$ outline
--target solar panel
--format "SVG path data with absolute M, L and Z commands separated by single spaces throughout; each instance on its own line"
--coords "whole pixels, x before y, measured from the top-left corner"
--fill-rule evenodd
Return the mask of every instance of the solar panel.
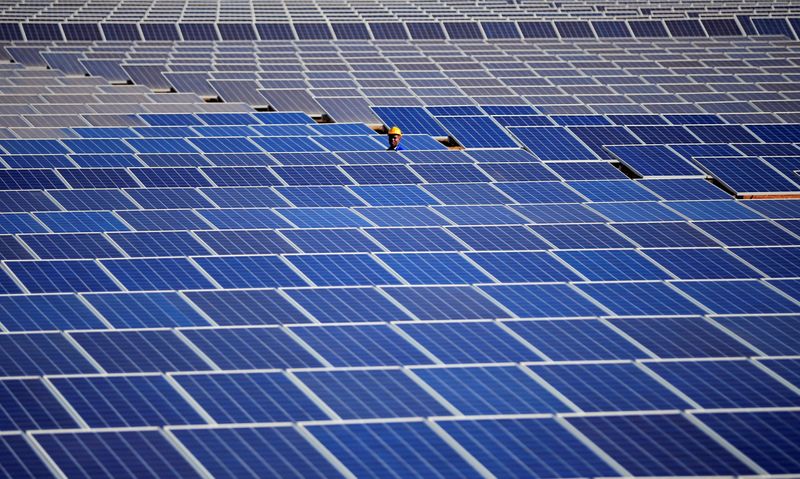
M 647 363 L 647 367 L 653 370 L 703 407 L 710 408 L 741 407 L 774 407 L 787 406 L 796 404 L 796 394 L 752 363 L 744 361 L 701 361 L 697 362 L 671 362 Z
M 4 471 L 10 476 L 33 479 L 39 477 L 45 477 L 51 473 L 44 461 L 38 455 L 29 442 L 20 434 L 0 435 L 0 463 Z
M 501 285 L 480 287 L 487 293 L 518 316 L 523 317 L 568 317 L 595 316 L 603 313 L 604 311 L 572 288 L 564 284 L 553 284 L 549 285 Z
M 722 182 L 729 188 L 738 194 L 792 192 L 798 189 L 797 185 L 770 167 L 757 157 L 740 157 L 720 158 L 700 157 L 695 160 L 705 168 L 717 179 Z
M 589 295 L 619 316 L 656 315 L 660 314 L 673 315 L 685 315 L 702 314 L 707 312 L 664 283 L 658 282 L 632 282 L 630 283 L 589 283 L 577 285 L 579 289 Z
M 107 322 L 117 329 L 158 327 L 206 326 L 210 324 L 176 293 L 143 293 L 137 294 L 122 293 L 118 294 L 96 294 L 83 296 L 94 307 Z
M 523 144 L 540 159 L 545 161 L 554 160 L 594 160 L 598 159 L 595 154 L 564 129 L 559 127 L 512 127 L 508 129 Z
M 321 478 L 336 477 L 341 475 L 324 456 L 293 427 L 276 427 L 220 428 L 209 428 L 175 429 L 171 431 L 178 439 L 206 469 L 216 477 L 231 478 L 251 476 L 264 473 L 278 477 L 306 477 Z
M 490 117 L 482 116 L 460 116 L 456 117 L 438 117 L 437 119 L 444 127 L 460 144 L 466 148 L 515 148 L 518 146 Z
M 629 168 L 636 172 L 641 177 L 699 176 L 703 174 L 697 168 L 663 146 L 611 146 L 607 148 Z
M 568 422 L 597 444 L 628 471 L 636 475 L 664 475 L 741 474 L 748 474 L 750 469 L 743 463 L 684 417 L 670 414 L 659 415 L 629 415 L 568 418 Z
M 694 317 L 664 318 L 652 322 L 646 318 L 614 319 L 611 323 L 661 358 L 741 357 L 752 354 L 752 350 L 710 323 Z
M 596 411 L 615 411 L 677 409 L 684 408 L 688 405 L 683 399 L 671 392 L 661 384 L 635 365 L 630 363 L 620 364 L 599 364 L 551 365 L 531 366 L 531 370 L 549 384 L 557 389 L 572 403 L 582 410 L 589 412 Z
M 721 242 L 730 246 L 774 246 L 798 244 L 798 239 L 784 230 L 767 221 L 745 221 L 709 221 L 696 223 L 700 228 L 716 238 Z
M 76 432 L 37 434 L 36 441 L 51 458 L 61 471 L 70 475 L 85 475 L 86 471 L 93 471 L 92 476 L 101 477 L 105 474 L 116 477 L 163 477 L 168 478 L 191 477 L 201 477 L 189 461 L 171 443 L 162 432 L 150 430 L 134 430 L 130 431 Z M 98 451 L 99 455 L 78 453 L 86 450 Z
M 286 376 L 280 373 L 229 373 L 227 374 L 188 374 L 176 375 L 175 379 L 180 386 L 189 393 L 214 420 L 220 423 L 229 423 L 246 422 L 251 423 L 308 420 L 321 420 L 329 418 L 311 399 L 301 393 L 298 387 Z
M 687 282 L 675 283 L 676 287 L 696 299 L 714 312 L 721 314 L 754 314 L 758 312 L 771 313 L 791 313 L 796 311 L 797 306 L 795 302 L 769 288 L 759 281 L 745 280 L 747 281 L 719 281 Z
M 555 254 L 585 277 L 592 281 L 631 280 L 660 280 L 669 278 L 668 274 L 634 250 L 586 250 L 582 251 L 560 251 Z
M 646 252 L 648 256 L 656 261 L 678 277 L 684 279 L 714 279 L 753 278 L 761 276 L 733 257 L 724 250 L 720 249 L 653 249 Z
M 614 475 L 613 470 L 587 447 L 579 442 L 555 421 L 544 419 L 501 419 L 497 420 L 474 420 L 440 421 L 436 423 L 453 437 L 495 475 L 507 477 L 545 477 L 552 475 L 560 477 Z
M 780 474 L 784 471 L 791 471 L 796 469 L 796 454 L 797 444 L 795 437 L 797 429 L 792 425 L 797 423 L 797 414 L 793 412 L 752 412 L 754 413 L 716 414 L 699 414 L 695 416 L 739 450 L 755 461 L 762 468 L 771 474 Z
M 55 378 L 53 383 L 60 393 L 70 402 L 86 423 L 93 427 L 130 427 L 152 425 L 183 424 L 202 423 L 203 419 L 194 410 L 162 376 L 117 376 L 115 377 Z M 96 405 L 106 403 L 106 407 L 97 409 Z
M 434 323 L 411 323 L 399 325 L 401 329 L 440 360 L 447 364 L 456 363 L 467 364 L 471 363 L 514 362 L 540 359 L 537 354 L 510 336 L 491 322 Z M 464 379 L 468 384 L 473 381 Z
M 398 126 L 402 130 L 404 134 L 423 134 L 441 137 L 447 136 L 447 131 L 430 115 L 422 107 L 373 107 L 372 110 L 384 123 L 388 127 Z
M 449 415 L 449 411 L 402 370 L 394 369 L 370 369 L 366 370 L 314 371 L 297 373 L 298 379 L 309 388 L 328 405 L 339 417 L 346 418 L 400 417 L 411 417 L 419 415 Z

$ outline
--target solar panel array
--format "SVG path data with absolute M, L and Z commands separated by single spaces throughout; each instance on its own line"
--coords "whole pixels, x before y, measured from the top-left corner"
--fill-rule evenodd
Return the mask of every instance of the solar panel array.
M 793 4 L 732 3 L 707 6 L 675 2 L 542 4 L 526 2 L 422 2 L 374 3 L 292 2 L 236 14 L 229 3 L 136 2 L 1 4 L 0 144 L 0 477 L 561 477 L 799 475 L 800 469 L 800 154 L 799 46 Z M 385 126 L 402 127 L 404 151 L 386 151 Z

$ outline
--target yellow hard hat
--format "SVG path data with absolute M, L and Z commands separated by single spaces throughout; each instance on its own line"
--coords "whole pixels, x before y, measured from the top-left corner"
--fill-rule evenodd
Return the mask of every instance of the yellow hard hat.
M 396 126 L 394 126 L 389 129 L 388 134 L 388 135 L 392 136 L 393 135 L 403 136 L 401 135 L 403 134 L 400 128 Z

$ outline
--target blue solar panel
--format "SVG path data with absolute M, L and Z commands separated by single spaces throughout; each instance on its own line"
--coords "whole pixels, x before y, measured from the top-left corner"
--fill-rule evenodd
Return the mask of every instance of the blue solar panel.
M 688 404 L 634 364 L 626 363 L 622 364 L 587 364 L 530 366 L 533 372 L 559 391 L 570 401 L 582 410 L 587 412 L 680 409 L 686 408 Z
M 115 233 L 109 236 L 117 244 L 131 257 L 166 256 L 184 256 L 208 254 L 208 250 L 196 240 L 187 232 L 180 231 L 176 232 L 143 232 Z M 108 256 L 115 257 L 120 255 Z
M 33 169 L 29 170 L 0 170 L 0 189 L 7 190 L 36 190 L 65 188 L 66 186 L 56 175 L 52 170 L 40 169 Z
M 699 157 L 695 160 L 713 176 L 737 194 L 760 193 L 767 192 L 771 193 L 794 192 L 800 189 L 798 185 L 768 166 L 763 160 L 753 157 Z
M 693 400 L 705 408 L 783 407 L 796 406 L 800 400 L 798 395 L 752 363 L 745 361 L 685 361 L 683 362 L 671 362 L 647 363 L 647 367 L 653 370 Z
M 1 322 L 8 331 L 25 331 L 83 329 L 105 329 L 104 325 L 75 295 L 47 295 L 25 296 L 0 296 L 0 310 L 5 318 Z
M 595 154 L 563 128 L 557 127 L 513 127 L 508 130 L 534 154 L 541 160 L 594 160 L 598 159 Z
M 213 284 L 185 258 L 144 258 L 142 259 L 130 259 L 108 260 L 103 262 L 104 267 L 112 274 L 129 290 L 134 291 L 157 290 L 196 289 L 213 288 Z
M 685 475 L 750 474 L 750 469 L 721 445 L 681 415 L 662 415 L 635 415 L 580 417 L 571 417 L 567 421 L 601 448 L 633 475 Z
M 428 287 L 409 287 L 387 288 L 383 290 L 418 318 L 423 320 L 434 319 L 478 319 L 509 316 L 506 312 L 496 304 L 473 288 L 464 286 L 447 287 L 443 286 L 432 286 Z
M 408 323 L 400 325 L 401 329 L 438 358 L 445 363 L 459 363 L 463 364 L 476 363 L 505 362 L 517 362 L 541 359 L 537 354 L 491 322 L 435 322 L 431 323 Z
M 455 184 L 431 184 L 423 186 L 424 189 L 444 204 L 449 205 L 501 205 L 509 202 L 508 198 L 490 184 L 484 183 L 457 183 Z
M 654 202 L 647 202 L 606 203 L 592 203 L 590 207 L 610 220 L 616 222 L 655 221 L 673 221 L 683 219 L 678 214 L 664 207 L 662 203 Z
M 800 258 L 800 249 L 796 248 L 737 248 L 732 252 L 771 277 L 795 277 L 800 276 L 800 267 L 798 267 L 797 259 Z
M 371 256 L 359 253 L 360 254 L 345 254 L 297 255 L 287 257 L 292 264 L 318 286 L 346 286 L 399 284 L 400 280 L 386 270 Z
M 724 199 L 730 199 L 730 196 L 723 190 L 714 186 L 710 182 L 699 179 L 652 179 L 637 182 L 641 185 L 652 191 L 657 195 L 666 200 L 701 200 Z
M 240 478 L 260 474 L 275 477 L 301 477 L 323 479 L 341 476 L 339 472 L 325 459 L 323 455 L 294 428 L 288 427 L 237 428 L 179 429 L 171 431 L 190 452 L 202 463 L 203 467 L 216 477 L 223 478 Z
M 83 377 L 53 378 L 52 382 L 61 395 L 72 405 L 84 421 L 91 427 L 127 427 L 163 425 L 194 424 L 205 422 L 189 403 L 183 399 L 163 376 L 113 376 L 111 377 Z
M 308 284 L 285 263 L 277 256 L 232 256 L 228 257 L 201 257 L 194 260 L 219 284 L 224 288 L 249 288 L 272 287 L 304 286 Z
M 538 320 L 536 321 L 510 321 L 503 323 L 537 349 L 541 354 L 554 361 L 599 360 L 614 359 L 631 359 L 648 357 L 642 350 L 609 327 L 597 320 Z
M 213 291 L 184 292 L 185 296 L 191 300 L 202 312 L 219 325 L 254 325 L 277 324 L 290 324 L 309 321 L 287 300 L 274 290 L 219 290 Z
M 433 474 L 452 475 L 466 478 L 480 477 L 476 471 L 438 435 L 422 422 L 403 422 L 388 424 L 363 424 L 316 426 L 310 428 L 311 433 L 327 448 L 333 452 L 357 477 L 384 477 L 389 473 L 397 473 L 405 477 L 423 477 Z
M 386 325 L 364 325 L 362 326 L 337 326 L 294 328 L 292 331 L 308 344 L 333 366 L 340 367 L 380 366 L 390 366 L 406 364 L 430 364 L 432 360 Z
M 593 162 L 587 161 L 585 162 L 548 162 L 547 167 L 553 170 L 563 179 L 568 181 L 573 180 L 613 180 L 626 179 L 626 175 L 610 164 L 603 162 Z
M 499 126 L 488 116 L 459 116 L 457 117 L 438 117 L 438 120 L 444 127 L 460 144 L 466 148 L 515 148 L 519 146 L 507 135 L 504 130 Z
M 713 279 L 756 278 L 762 276 L 757 272 L 753 270 L 723 249 L 707 249 L 652 249 L 644 251 L 648 256 L 679 278 L 684 279 Z
M 102 235 L 98 233 L 80 234 L 51 234 L 29 235 L 21 237 L 34 253 L 41 259 L 82 259 L 123 257 L 122 253 L 118 250 Z M 8 258 L 11 259 L 27 259 L 31 256 L 20 258 Z
M 78 427 L 77 423 L 55 397 L 39 379 L 12 379 L 0 381 L 0 390 L 2 394 L 0 398 L 0 429 L 5 430 L 26 430 L 71 428 Z
M 382 208 L 358 208 L 356 211 L 371 222 L 382 227 L 413 226 L 439 226 L 449 224 L 447 220 L 438 215 L 430 209 L 425 207 L 405 206 L 390 206 Z
M 589 250 L 585 251 L 560 251 L 555 254 L 589 280 L 594 281 L 627 280 L 655 280 L 668 279 L 670 276 L 635 250 Z
M 31 479 L 46 477 L 53 474 L 45 463 L 22 434 L 11 434 L 0 436 L 0 469 L 9 477 Z
M 27 289 L 30 293 L 83 292 L 112 291 L 120 290 L 116 283 L 93 261 L 87 260 L 67 261 L 20 261 L 7 263 L 10 269 Z M 20 291 L 16 286 L 5 281 L 4 276 L 0 286 L 4 293 L 14 293 Z
M 131 328 L 204 326 L 210 325 L 202 316 L 177 294 L 171 293 L 139 293 L 99 294 L 85 295 L 84 298 L 114 327 L 118 329 Z
M 706 311 L 690 301 L 675 290 L 660 282 L 632 282 L 628 283 L 589 283 L 577 285 L 579 288 L 619 316 L 656 315 L 683 315 L 702 314 Z
M 800 244 L 800 240 L 768 221 L 750 221 L 739 220 L 735 221 L 715 221 L 699 222 L 695 224 L 728 246 L 776 246 Z
M 208 228 L 208 224 L 192 211 L 182 210 L 157 210 L 152 211 L 123 211 L 118 214 L 137 231 L 165 230 L 184 229 L 188 230 L 195 229 L 203 229 Z
M 110 212 L 55 212 L 53 213 L 37 213 L 36 218 L 39 220 L 52 231 L 58 233 L 79 232 L 125 231 L 129 228 L 125 225 Z
M 221 369 L 260 369 L 313 367 L 320 366 L 319 360 L 299 344 L 282 329 L 271 327 L 251 328 L 217 329 L 185 329 L 180 331 Z
M 569 128 L 570 132 L 583 142 L 587 146 L 599 157 L 605 159 L 614 159 L 605 148 L 609 145 L 630 145 L 642 143 L 627 131 L 624 127 L 614 126 L 597 126 L 595 127 L 573 127 Z
M 691 125 L 686 128 L 705 143 L 744 143 L 757 142 L 758 139 L 750 134 L 743 126 L 737 125 Z
M 691 220 L 730 220 L 753 219 L 761 219 L 760 215 L 746 208 L 742 202 L 726 200 L 720 201 L 691 201 L 669 202 L 664 204 Z
M 413 373 L 421 378 L 461 412 L 467 415 L 494 414 L 518 414 L 542 412 L 552 413 L 570 411 L 565 405 L 519 368 L 513 367 L 464 367 L 460 368 L 413 368 Z
M 328 416 L 285 375 L 281 373 L 229 373 L 225 374 L 183 374 L 173 376 L 177 383 L 193 397 L 203 409 L 218 423 L 251 423 L 314 420 L 328 420 Z
M 679 223 L 629 223 L 615 224 L 613 227 L 642 247 L 689 247 L 718 246 L 718 244 L 687 223 Z
M 111 373 L 132 372 L 155 372 L 185 370 L 207 370 L 210 366 L 193 352 L 190 347 L 170 330 L 137 330 L 135 331 L 88 332 L 72 332 L 72 337 L 91 355 L 104 370 Z
M 279 216 L 273 211 L 268 209 L 225 209 L 215 210 L 210 209 L 198 211 L 201 216 L 214 226 L 220 229 L 255 229 L 287 227 L 292 226 Z M 208 229 L 206 222 L 196 229 Z
M 720 314 L 754 314 L 777 313 L 792 313 L 797 312 L 797 303 L 789 299 L 769 288 L 762 282 L 750 280 L 751 281 L 717 281 L 687 282 L 673 283 L 681 290 L 694 298 L 714 312 Z
M 367 230 L 367 233 L 376 240 L 388 250 L 394 252 L 444 251 L 457 251 L 462 249 L 462 245 L 457 239 L 450 235 L 442 228 L 376 228 Z
M 709 322 L 696 317 L 686 317 L 684 318 L 661 318 L 654 322 L 651 318 L 633 318 L 613 320 L 612 324 L 661 358 L 692 358 L 715 357 L 739 357 L 752 355 L 753 351 Z
M 697 168 L 664 146 L 635 146 L 614 146 L 607 148 L 628 167 L 635 171 L 640 177 L 698 176 L 703 174 Z
M 320 322 L 327 323 L 382 321 L 409 319 L 408 315 L 375 289 L 369 288 L 329 288 L 327 289 L 299 289 L 285 290 L 288 295 Z
M 440 421 L 436 423 L 473 455 L 492 473 L 499 477 L 586 477 L 611 476 L 616 473 L 608 465 L 586 446 L 555 421 L 544 419 L 501 419 L 497 420 L 474 420 Z
M 721 317 L 714 320 L 766 354 L 771 356 L 794 355 L 800 350 L 800 342 L 796 333 L 800 324 L 800 317 L 796 316 L 745 316 L 737 317 Z
M 511 210 L 502 206 L 434 206 L 433 209 L 444 216 L 455 224 L 465 226 L 490 225 L 507 225 L 522 224 L 526 222 L 524 218 L 516 214 Z
M 534 232 L 559 249 L 619 248 L 628 248 L 633 245 L 605 224 L 564 224 L 562 225 L 544 225 L 531 227 Z
M 501 304 L 520 317 L 574 317 L 603 315 L 604 311 L 579 293 L 578 291 L 565 284 L 541 285 L 510 285 L 484 286 L 480 289 L 494 298 Z
M 398 369 L 371 369 L 369 370 L 348 370 L 297 372 L 296 376 L 321 399 L 341 418 L 349 419 L 356 418 L 430 416 L 451 414 L 448 410 L 405 373 Z
M 556 282 L 581 280 L 580 277 L 552 256 L 544 252 L 498 252 L 494 253 L 470 253 L 466 256 L 473 261 L 499 281 L 505 283 L 530 282 Z
M 767 124 L 765 125 L 748 125 L 747 128 L 763 141 L 769 143 L 795 143 L 800 141 L 800 125 L 792 124 Z M 4 146 L 0 141 L 0 146 Z
M 677 144 L 687 144 L 702 143 L 683 126 L 671 125 L 660 125 L 652 126 L 648 125 L 646 126 L 629 126 L 630 131 L 644 143 L 652 145 Z
M 373 112 L 383 121 L 386 126 L 390 128 L 396 126 L 400 128 L 404 134 L 424 134 L 439 137 L 443 137 L 448 135 L 447 131 L 422 107 L 372 107 Z
M 310 253 L 328 253 L 382 251 L 382 249 L 357 229 L 341 229 L 322 229 L 288 230 L 281 232 L 284 236 L 303 252 Z
M 149 430 L 129 431 L 77 432 L 49 434 L 37 434 L 36 440 L 64 474 L 71 476 L 133 478 L 188 478 L 201 477 L 188 460 L 171 443 L 160 431 Z M 94 451 L 94 454 L 88 454 L 84 451 Z
M 797 433 L 800 429 L 800 419 L 797 412 L 763 412 L 700 414 L 695 416 L 770 474 L 778 474 L 791 473 L 798 469 L 800 453 Z
M 628 180 L 600 180 L 596 181 L 578 181 L 568 182 L 569 186 L 592 201 L 600 202 L 607 201 L 611 202 L 616 201 L 647 201 L 656 200 L 655 196 L 635 182 Z
M 21 140 L 13 139 L 4 139 L 0 141 L 0 146 L 4 149 L 6 153 L 13 154 L 66 154 L 70 151 L 62 145 L 58 140 L 32 140 L 25 139 Z

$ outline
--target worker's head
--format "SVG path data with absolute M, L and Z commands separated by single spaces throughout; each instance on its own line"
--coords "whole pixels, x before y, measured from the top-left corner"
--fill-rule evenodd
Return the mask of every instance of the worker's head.
M 396 126 L 392 126 L 388 131 L 388 137 L 389 145 L 392 149 L 397 147 L 402 137 L 402 133 L 401 129 Z

